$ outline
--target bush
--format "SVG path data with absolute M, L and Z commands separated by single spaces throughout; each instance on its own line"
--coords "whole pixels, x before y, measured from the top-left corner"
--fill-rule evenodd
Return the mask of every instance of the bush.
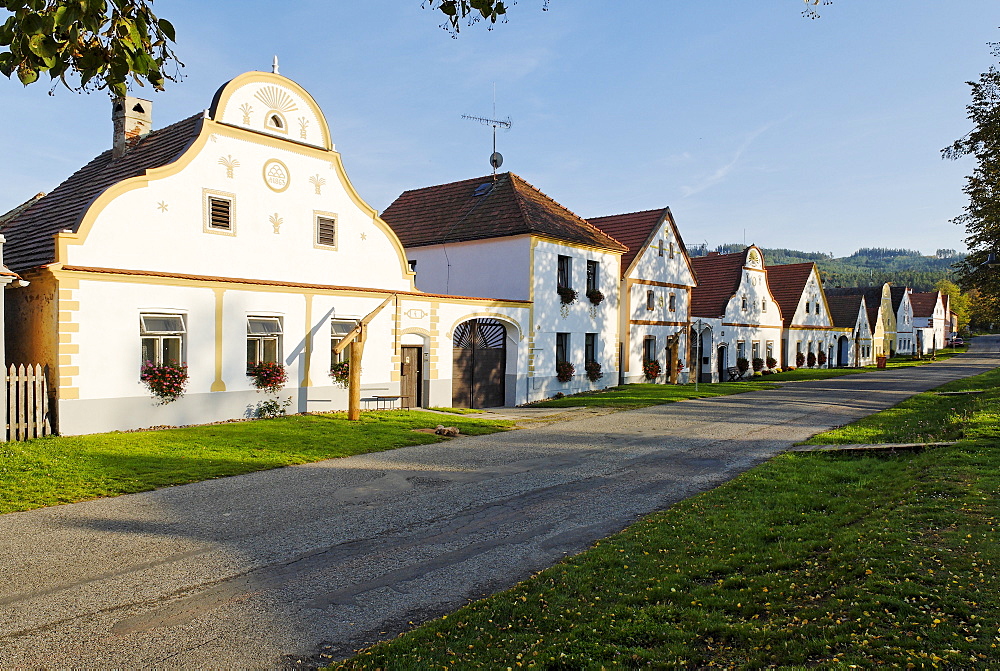
M 287 373 L 285 368 L 282 364 L 271 362 L 263 362 L 249 365 L 246 374 L 251 378 L 251 382 L 259 391 L 276 392 L 284 386 L 287 380 Z
M 769 369 L 775 369 L 777 366 L 777 361 L 774 357 L 768 356 L 766 359 L 766 367 Z
M 557 289 L 560 299 L 563 304 L 569 304 L 575 301 L 578 296 L 578 292 L 572 288 L 566 287 L 558 287 Z
M 593 305 L 599 305 L 605 298 L 604 294 L 599 290 L 594 289 L 594 290 L 587 291 L 586 295 Z
M 817 363 L 821 366 L 827 363 L 828 358 L 825 352 L 821 350 L 817 355 Z
M 556 367 L 556 376 L 559 381 L 565 383 L 571 380 L 575 373 L 575 366 L 571 363 L 567 361 L 557 362 Z
M 292 397 L 287 397 L 283 402 L 279 401 L 275 398 L 262 401 L 257 404 L 255 413 L 257 418 L 263 419 L 280 417 L 286 414 L 285 408 L 289 407 L 292 402 Z
M 643 371 L 644 375 L 647 380 L 654 380 L 659 376 L 661 371 L 660 364 L 655 360 L 651 360 L 643 363 Z
M 593 382 L 600 380 L 603 376 L 602 368 L 601 364 L 595 361 L 590 361 L 585 364 L 585 369 L 588 379 Z
M 763 359 L 759 357 L 753 357 L 751 364 L 753 368 L 754 372 L 760 372 L 764 367 L 764 363 L 765 363 Z
M 187 365 L 171 363 L 158 365 L 148 361 L 143 363 L 140 373 L 140 379 L 147 387 L 154 397 L 158 399 L 160 404 L 164 405 L 178 399 L 183 395 L 188 378 Z
M 736 361 L 736 366 L 742 376 L 745 372 L 749 369 L 750 365 L 749 361 L 744 357 L 739 357 Z
M 801 368 L 805 364 L 806 358 L 804 354 L 800 352 L 798 352 L 795 359 L 797 368 Z
M 807 356 L 807 365 L 811 368 L 815 366 L 817 360 L 815 353 L 810 351 Z

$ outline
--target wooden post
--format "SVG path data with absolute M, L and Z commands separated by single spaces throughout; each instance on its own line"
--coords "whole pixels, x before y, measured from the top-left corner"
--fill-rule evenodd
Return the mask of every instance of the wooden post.
M 360 419 L 361 378 L 361 366 L 364 343 L 364 330 L 362 329 L 356 338 L 350 343 L 349 366 L 349 396 L 348 419 L 351 421 L 356 421 Z

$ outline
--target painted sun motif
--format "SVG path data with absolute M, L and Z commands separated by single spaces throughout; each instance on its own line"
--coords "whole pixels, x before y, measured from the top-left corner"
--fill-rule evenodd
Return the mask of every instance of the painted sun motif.
M 285 113 L 297 110 L 298 109 L 292 97 L 285 91 L 276 86 L 266 86 L 255 92 L 255 97 L 270 109 Z

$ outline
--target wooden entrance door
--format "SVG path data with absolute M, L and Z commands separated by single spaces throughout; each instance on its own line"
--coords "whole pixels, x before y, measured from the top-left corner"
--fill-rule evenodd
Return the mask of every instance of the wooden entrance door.
M 401 372 L 400 383 L 401 407 L 422 407 L 422 348 L 418 346 L 402 346 L 401 351 Z
M 455 330 L 453 342 L 453 407 L 478 408 L 497 407 L 505 404 L 506 328 L 499 321 L 492 319 L 474 319 L 460 324 Z

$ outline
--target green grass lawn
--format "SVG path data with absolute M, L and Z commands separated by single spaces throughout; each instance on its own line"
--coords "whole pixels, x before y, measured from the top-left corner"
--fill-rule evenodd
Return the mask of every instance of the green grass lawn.
M 987 668 L 1000 658 L 1000 545 L 996 538 L 1000 496 L 1000 370 L 944 386 L 942 390 L 986 389 L 985 394 L 964 396 L 919 395 L 891 410 L 817 438 L 815 442 L 888 442 L 960 439 L 958 445 L 911 454 L 867 455 L 828 453 L 785 453 L 716 489 L 654 514 L 505 592 L 474 603 L 349 660 L 339 668 L 516 668 L 581 669 L 694 666 L 757 668 L 769 666 L 868 668 L 880 664 L 909 668 Z
M 363 412 L 360 421 L 348 422 L 344 413 L 300 415 L 271 419 L 162 430 L 47 438 L 24 442 L 0 443 L 0 513 L 148 490 L 161 487 L 346 456 L 444 440 L 436 435 L 413 432 L 417 428 L 433 428 L 440 423 L 440 416 L 418 411 Z M 474 435 L 512 428 L 513 422 L 454 417 L 447 424 L 459 427 L 462 433 Z
M 462 415 L 465 414 L 476 414 L 483 413 L 481 409 L 460 408 L 450 407 L 430 407 L 427 409 L 442 412 Z

